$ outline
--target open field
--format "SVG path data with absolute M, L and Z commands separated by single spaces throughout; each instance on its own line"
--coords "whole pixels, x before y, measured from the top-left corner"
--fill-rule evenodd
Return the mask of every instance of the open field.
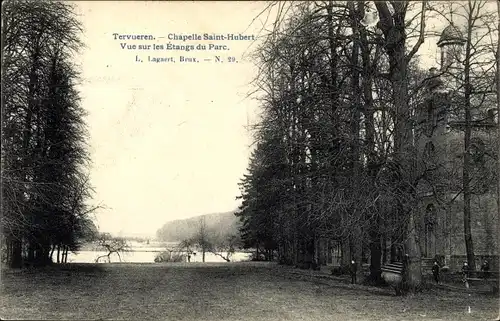
M 494 320 L 498 314 L 498 297 L 483 295 L 473 295 L 436 290 L 405 297 L 396 297 L 391 290 L 348 285 L 340 282 L 324 282 L 295 277 L 285 269 L 271 264 L 252 262 L 239 263 L 204 263 L 132 264 L 73 264 L 46 268 L 36 273 L 28 271 L 2 271 L 1 288 L 0 319 L 55 319 L 76 320 L 82 319 L 145 320 L 354 320 Z M 469 304 L 472 312 L 466 312 Z

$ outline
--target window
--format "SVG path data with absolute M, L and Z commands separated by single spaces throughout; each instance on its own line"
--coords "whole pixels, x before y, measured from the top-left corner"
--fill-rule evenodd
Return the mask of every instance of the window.
M 436 210 L 434 205 L 432 204 L 428 204 L 426 208 L 425 216 L 425 220 L 426 230 L 432 230 L 433 227 L 436 221 Z
M 425 211 L 424 222 L 424 251 L 423 255 L 426 257 L 432 257 L 436 254 L 436 250 L 435 241 L 436 243 L 435 234 L 435 227 L 437 221 L 436 212 L 436 207 L 432 204 L 428 204 Z

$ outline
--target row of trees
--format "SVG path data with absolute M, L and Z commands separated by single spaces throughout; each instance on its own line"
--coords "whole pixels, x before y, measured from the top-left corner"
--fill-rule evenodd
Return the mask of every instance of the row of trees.
M 452 92 L 442 91 L 429 98 L 429 83 L 440 75 L 429 75 L 418 67 L 419 59 L 417 54 L 427 35 L 425 20 L 438 16 L 449 20 L 450 4 L 400 1 L 378 1 L 373 3 L 362 1 L 327 1 L 323 2 L 292 3 L 274 2 L 268 7 L 278 15 L 273 28 L 257 52 L 259 74 L 255 82 L 263 114 L 255 128 L 255 148 L 251 158 L 248 173 L 241 182 L 242 204 L 237 214 L 243 222 L 241 233 L 245 246 L 265 249 L 268 253 L 277 250 L 279 260 L 284 264 L 307 265 L 318 261 L 319 247 L 322 239 L 336 240 L 341 244 L 344 264 L 353 257 L 359 263 L 365 251 L 369 252 L 372 281 L 379 282 L 381 264 L 385 257 L 396 253 L 385 253 L 387 243 L 404 243 L 410 257 L 409 284 L 417 288 L 421 281 L 420 246 L 417 229 L 419 195 L 417 190 L 423 181 L 437 187 L 444 183 L 437 181 L 437 169 L 418 151 L 419 129 L 416 119 L 423 105 L 428 106 L 436 99 L 448 109 L 455 94 L 463 98 L 453 101 L 463 114 L 481 107 L 493 92 L 480 85 L 494 82 L 490 57 L 494 57 L 493 44 L 483 40 L 494 29 L 491 11 L 486 13 L 484 1 L 470 1 L 457 4 L 455 14 L 463 16 L 467 22 L 465 58 L 458 57 L 462 70 L 458 74 L 446 67 L 440 73 L 448 78 L 454 77 L 459 84 Z M 469 264 L 474 267 L 472 242 L 470 238 L 470 182 L 471 168 L 469 160 L 471 114 L 465 121 L 465 152 L 462 158 L 464 207 L 464 228 Z M 434 190 L 434 197 L 441 197 L 439 190 Z
M 237 249 L 241 247 L 241 242 L 239 236 L 229 232 L 217 231 L 216 229 L 208 227 L 205 217 L 202 216 L 198 221 L 195 232 L 189 237 L 179 242 L 176 251 L 181 251 L 191 255 L 195 250 L 199 250 L 201 252 L 202 262 L 205 262 L 206 253 L 210 253 L 223 259 L 227 262 L 230 262 L 232 256 Z
M 2 88 L 3 98 L 1 103 L 2 131 L 1 177 L 2 181 L 2 256 L 12 267 L 19 267 L 25 262 L 44 265 L 54 260 L 64 261 L 69 251 L 76 250 L 83 238 L 97 231 L 89 215 L 95 208 L 87 204 L 91 190 L 87 170 L 89 161 L 86 143 L 87 132 L 84 120 L 85 113 L 79 104 L 79 96 L 76 89 L 78 74 L 74 62 L 75 55 L 82 46 L 78 36 L 82 30 L 71 5 L 65 2 L 21 0 L 3 3 L 2 24 Z

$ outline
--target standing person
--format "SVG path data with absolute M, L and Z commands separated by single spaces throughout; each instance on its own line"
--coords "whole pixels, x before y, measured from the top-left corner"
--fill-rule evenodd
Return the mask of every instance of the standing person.
M 487 279 L 489 276 L 489 272 L 490 266 L 489 268 L 489 263 L 486 259 L 481 266 L 481 272 L 482 270 L 484 274 L 484 278 Z
M 468 280 L 467 279 L 469 275 L 469 267 L 467 262 L 464 262 L 462 269 L 463 281 L 467 289 L 468 288 L 469 288 Z
M 467 262 L 464 262 L 463 266 L 462 267 L 462 273 L 464 278 L 467 278 L 469 275 L 469 267 Z
M 432 266 L 432 271 L 434 278 L 435 281 L 438 285 L 439 283 L 439 277 L 440 267 L 437 261 L 435 261 L 433 267 Z
M 352 259 L 350 266 L 351 280 L 351 284 L 356 284 L 357 268 L 356 262 L 353 260 Z
M 187 257 L 188 261 L 189 262 L 190 262 L 191 256 L 189 253 Z

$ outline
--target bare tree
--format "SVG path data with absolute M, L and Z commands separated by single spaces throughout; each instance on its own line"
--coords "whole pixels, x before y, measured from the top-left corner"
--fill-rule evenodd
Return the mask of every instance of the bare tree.
M 227 262 L 231 262 L 231 256 L 235 253 L 236 249 L 240 246 L 241 242 L 239 235 L 231 235 L 223 234 L 216 236 L 212 236 L 212 240 L 210 250 L 211 253 L 222 258 Z
M 201 217 L 198 222 L 197 230 L 195 234 L 191 239 L 191 244 L 195 244 L 201 248 L 202 254 L 202 262 L 205 262 L 205 256 L 206 252 L 210 250 L 211 247 L 209 231 L 207 227 L 206 221 L 205 217 Z
M 124 254 L 122 253 L 129 251 L 130 249 L 126 239 L 119 237 L 114 237 L 108 233 L 101 233 L 96 239 L 98 249 L 103 249 L 109 253 L 97 257 L 95 261 L 97 263 L 102 258 L 107 258 L 109 264 L 111 261 L 111 254 L 116 253 L 121 263 L 122 259 L 120 253 Z
M 414 193 L 416 183 L 416 174 L 414 170 L 416 157 L 413 142 L 413 126 L 409 102 L 407 98 L 409 93 L 408 82 L 409 63 L 418 51 L 424 40 L 425 32 L 426 1 L 421 1 L 420 20 L 420 26 L 417 39 L 411 50 L 407 51 L 407 27 L 405 18 L 408 12 L 410 1 L 374 1 L 380 20 L 377 25 L 382 33 L 384 41 L 384 48 L 389 60 L 389 68 L 388 77 L 391 83 L 392 95 L 392 103 L 395 107 L 394 128 L 394 159 L 397 166 L 398 183 L 401 194 L 399 198 L 399 221 L 408 222 L 405 229 L 408 253 L 410 257 L 410 262 L 408 272 L 408 284 L 414 289 L 420 286 L 422 278 L 418 240 L 416 237 L 414 212 L 416 199 Z M 412 200 L 409 202 L 403 201 L 406 199 Z
M 359 262 L 364 251 L 370 251 L 373 278 L 380 274 L 381 259 L 387 259 L 387 243 L 405 243 L 410 256 L 408 280 L 414 290 L 421 284 L 421 258 L 418 228 L 419 183 L 426 178 L 429 171 L 417 150 L 414 113 L 428 97 L 427 86 L 428 77 L 418 66 L 418 52 L 426 36 L 425 20 L 430 14 L 427 1 L 414 2 L 406 1 L 348 2 L 326 1 L 321 2 L 272 2 L 278 13 L 269 34 L 256 54 L 259 71 L 255 84 L 263 112 L 262 118 L 254 128 L 256 145 L 249 169 L 241 184 L 243 204 L 238 215 L 243 221 L 242 236 L 247 246 L 258 246 L 268 240 L 277 244 L 279 258 L 281 263 L 306 266 L 312 255 L 318 261 L 318 242 L 321 238 L 340 243 L 343 263 L 354 256 Z M 263 229 L 268 221 L 273 228 Z

